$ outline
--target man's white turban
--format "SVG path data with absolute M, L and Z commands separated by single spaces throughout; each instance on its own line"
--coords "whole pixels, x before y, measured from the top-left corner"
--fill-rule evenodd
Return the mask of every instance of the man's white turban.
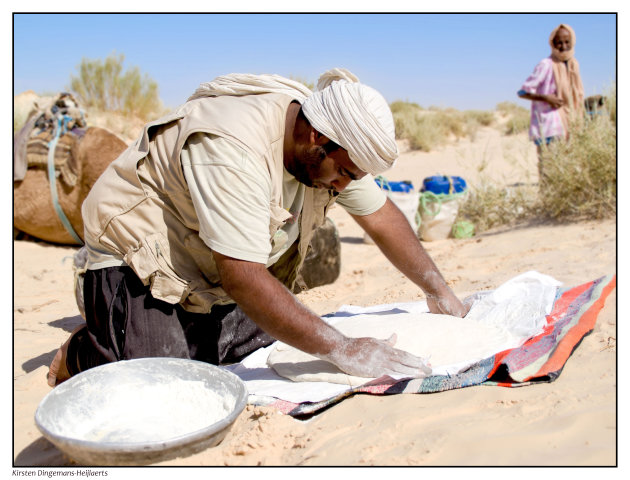
M 232 74 L 220 77 L 211 82 L 202 84 L 188 100 L 207 96 L 230 95 L 242 95 L 274 92 L 288 94 L 300 102 L 306 117 L 315 129 L 348 151 L 349 157 L 361 170 L 376 176 L 391 167 L 398 156 L 393 117 L 386 101 L 376 90 L 358 82 L 358 78 L 346 69 L 335 68 L 321 75 L 315 93 L 300 83 L 277 75 Z

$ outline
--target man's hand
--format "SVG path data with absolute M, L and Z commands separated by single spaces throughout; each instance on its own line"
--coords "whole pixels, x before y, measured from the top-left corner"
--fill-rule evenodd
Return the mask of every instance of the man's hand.
M 449 315 L 462 318 L 467 314 L 471 307 L 471 304 L 465 304 L 452 294 L 439 297 L 430 295 L 427 296 L 427 304 L 431 313 Z
M 397 336 L 393 334 L 388 340 L 384 341 L 369 337 L 353 338 L 345 338 L 340 345 L 327 355 L 317 355 L 317 356 L 334 364 L 343 371 L 351 375 L 362 377 L 379 377 L 383 375 L 399 375 L 421 378 L 430 375 L 432 371 L 427 361 L 404 351 L 393 348 Z
M 557 109 L 563 106 L 565 102 L 561 98 L 556 96 L 556 95 L 549 94 L 544 96 L 544 101 L 549 104 L 552 108 Z
M 557 109 L 563 106 L 565 102 L 559 97 L 555 95 L 549 94 L 525 93 L 518 95 L 522 98 L 534 101 L 544 102 L 550 105 L 552 108 Z

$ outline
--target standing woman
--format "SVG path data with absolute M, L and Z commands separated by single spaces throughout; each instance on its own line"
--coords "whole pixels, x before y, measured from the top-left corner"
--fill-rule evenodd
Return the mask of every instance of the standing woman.
M 572 28 L 565 24 L 561 24 L 550 33 L 549 41 L 551 48 L 551 55 L 540 62 L 518 92 L 519 97 L 532 101 L 530 128 L 529 133 L 531 138 L 537 146 L 538 158 L 539 178 L 542 179 L 542 143 L 548 144 L 555 139 L 569 139 L 569 125 L 573 119 L 581 119 L 584 113 L 584 92 L 578 62 L 574 57 L 574 48 L 576 40 L 575 34 Z

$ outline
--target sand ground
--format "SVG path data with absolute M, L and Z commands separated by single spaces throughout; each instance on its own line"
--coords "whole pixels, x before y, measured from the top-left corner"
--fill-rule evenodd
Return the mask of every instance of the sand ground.
M 161 465 L 320 466 L 395 466 L 588 465 L 609 466 L 617 464 L 617 334 L 616 289 L 599 315 L 595 329 L 577 348 L 556 382 L 512 389 L 480 386 L 427 395 L 353 396 L 307 421 L 296 420 L 269 408 L 247 406 L 221 444 L 191 457 L 168 461 Z M 81 319 L 74 300 L 71 256 L 76 249 L 30 241 L 14 241 L 13 380 L 13 460 L 15 466 L 60 466 L 73 464 L 40 435 L 32 419 L 38 404 L 49 391 L 45 375 L 55 351 Z M 456 294 L 462 297 L 474 292 L 494 288 L 518 274 L 534 269 L 573 286 L 616 272 L 616 221 L 608 220 L 559 225 L 542 224 L 496 229 L 468 239 L 449 239 L 423 243 Z M 460 175 L 473 183 L 487 177 L 498 183 L 536 182 L 536 151 L 524 136 L 504 137 L 495 129 L 483 128 L 473 141 L 465 140 L 429 153 L 405 151 L 387 177 L 391 180 L 412 180 L 418 187 L 424 177 L 439 174 Z M 364 243 L 362 231 L 339 206 L 329 213 L 339 229 L 342 245 L 342 272 L 337 282 L 300 294 L 299 298 L 318 314 L 328 314 L 344 304 L 368 305 L 424 299 L 423 293 L 390 265 L 373 244 Z

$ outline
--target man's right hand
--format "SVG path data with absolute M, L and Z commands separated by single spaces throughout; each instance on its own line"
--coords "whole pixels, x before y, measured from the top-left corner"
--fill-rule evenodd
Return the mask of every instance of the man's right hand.
M 556 95 L 548 94 L 549 95 L 545 95 L 544 99 L 552 108 L 557 109 L 563 106 L 564 104 L 564 100 Z
M 433 372 L 426 361 L 407 352 L 393 348 L 397 336 L 393 334 L 388 340 L 379 340 L 371 337 L 351 338 L 345 337 L 336 348 L 326 355 L 318 355 L 318 357 L 331 362 L 346 373 L 355 376 L 376 378 L 385 375 L 407 376 L 417 378 L 424 378 Z

